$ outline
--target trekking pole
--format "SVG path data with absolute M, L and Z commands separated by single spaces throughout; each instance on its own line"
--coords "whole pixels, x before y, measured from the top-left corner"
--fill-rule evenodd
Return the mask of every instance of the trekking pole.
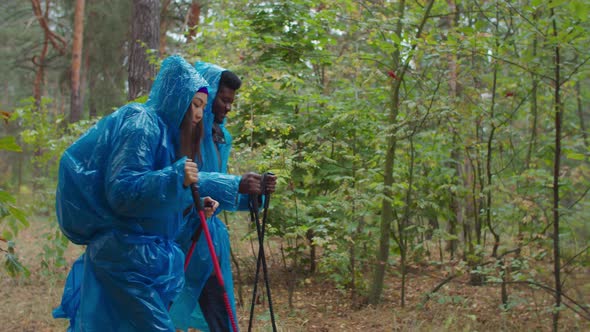
M 196 229 L 191 238 L 191 245 L 189 249 L 185 258 L 184 267 L 184 271 L 186 272 L 195 248 L 202 231 L 202 226 L 199 224 Z
M 263 173 L 262 182 L 262 190 L 265 195 L 264 207 L 262 224 L 260 224 L 258 209 L 258 195 L 252 195 L 250 209 L 252 221 L 256 224 L 257 232 L 259 243 L 259 249 L 257 261 L 252 301 L 248 331 L 252 329 L 254 309 L 256 298 L 260 267 L 262 265 L 264 279 L 266 288 L 273 331 L 277 331 L 273 308 L 266 261 L 264 249 L 264 238 L 268 207 L 270 202 L 270 193 L 266 192 L 266 176 L 275 174 L 269 172 Z
M 203 208 L 201 205 L 200 198 L 197 185 L 194 183 L 190 185 L 194 203 L 200 218 L 201 227 L 197 229 L 192 238 L 192 243 L 185 259 L 185 270 L 187 268 L 193 253 L 202 228 L 202 231 L 205 235 L 212 261 L 217 281 L 223 292 L 223 300 L 234 332 L 238 332 L 238 330 L 225 286 L 219 263 L 208 227 Z

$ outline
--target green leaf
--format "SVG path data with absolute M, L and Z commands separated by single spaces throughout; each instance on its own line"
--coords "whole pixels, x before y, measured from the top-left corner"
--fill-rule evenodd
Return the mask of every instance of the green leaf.
M 1 190 L 0 191 L 0 203 L 13 203 L 15 202 L 15 198 L 9 193 L 5 191 Z
M 548 8 L 554 8 L 558 7 L 567 2 L 567 0 L 552 0 L 548 2 L 547 3 Z
M 9 230 L 4 230 L 2 233 L 2 237 L 3 239 L 8 241 L 12 240 L 13 236 L 12 232 L 8 231 Z
M 566 158 L 573 160 L 577 160 L 580 161 L 585 160 L 586 156 L 585 155 L 581 153 L 571 152 L 566 152 Z
M 569 4 L 570 9 L 571 13 L 572 13 L 577 16 L 578 20 L 582 22 L 584 22 L 588 20 L 590 15 L 590 9 L 588 4 L 585 4 L 581 1 L 570 1 Z
M 20 146 L 16 143 L 16 141 L 15 137 L 11 136 L 8 136 L 0 138 L 0 150 L 12 151 L 17 152 L 22 152 L 22 150 Z
M 11 215 L 15 217 L 18 220 L 24 225 L 27 227 L 29 226 L 29 222 L 27 221 L 25 212 L 15 207 L 9 207 L 8 209 Z
M 10 276 L 15 277 L 24 274 L 25 278 L 30 276 L 30 271 L 23 265 L 18 261 L 17 257 L 13 254 L 6 254 L 5 268 Z

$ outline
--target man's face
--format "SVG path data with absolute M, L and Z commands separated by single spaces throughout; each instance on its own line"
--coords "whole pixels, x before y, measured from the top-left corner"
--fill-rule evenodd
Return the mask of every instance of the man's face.
M 218 123 L 222 123 L 225 118 L 227 114 L 231 109 L 232 104 L 234 101 L 236 91 L 232 89 L 225 87 L 221 87 L 217 93 L 212 109 L 214 116 L 214 120 Z

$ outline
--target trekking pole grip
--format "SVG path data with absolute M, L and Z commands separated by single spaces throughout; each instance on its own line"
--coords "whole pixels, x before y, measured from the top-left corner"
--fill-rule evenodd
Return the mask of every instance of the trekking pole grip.
M 261 183 L 262 189 L 262 194 L 265 195 L 264 203 L 264 207 L 265 209 L 268 208 L 271 193 L 267 192 L 266 188 L 267 178 L 269 176 L 275 176 L 275 174 L 271 172 L 264 172 L 262 176 L 262 185 Z
M 197 210 L 198 211 L 202 211 L 203 209 L 201 202 L 199 193 L 197 183 L 193 183 L 190 185 L 191 191 L 191 192 L 195 206 L 195 207 Z

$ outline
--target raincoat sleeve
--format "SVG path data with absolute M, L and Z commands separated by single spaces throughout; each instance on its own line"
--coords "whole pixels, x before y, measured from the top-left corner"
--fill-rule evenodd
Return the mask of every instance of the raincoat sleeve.
M 209 196 L 218 201 L 220 205 L 218 209 L 220 210 L 233 211 L 249 211 L 249 201 L 250 199 L 248 194 L 240 194 L 238 191 L 240 182 L 242 177 L 228 174 L 211 172 L 199 172 L 199 191 L 201 196 L 204 197 Z M 260 206 L 262 207 L 265 199 L 263 194 Z
M 238 211 L 244 211 L 249 210 L 249 203 L 250 199 L 249 195 L 245 194 L 239 194 L 239 196 L 237 208 Z M 262 206 L 262 205 L 263 204 L 259 205 Z
M 156 119 L 146 112 L 141 112 L 125 120 L 113 146 L 109 161 L 109 165 L 105 174 L 107 199 L 111 207 L 119 214 L 132 217 L 150 217 L 168 214 L 172 211 L 181 211 L 192 204 L 192 197 L 189 189 L 183 187 L 185 158 L 180 159 L 173 164 L 157 170 L 155 166 L 158 162 L 155 158 L 159 143 L 158 139 L 161 133 Z
M 234 211 L 238 210 L 241 197 L 246 195 L 238 194 L 239 184 L 241 180 L 241 176 L 232 175 L 214 172 L 199 172 L 199 192 L 202 197 L 210 196 L 220 203 L 218 210 Z

